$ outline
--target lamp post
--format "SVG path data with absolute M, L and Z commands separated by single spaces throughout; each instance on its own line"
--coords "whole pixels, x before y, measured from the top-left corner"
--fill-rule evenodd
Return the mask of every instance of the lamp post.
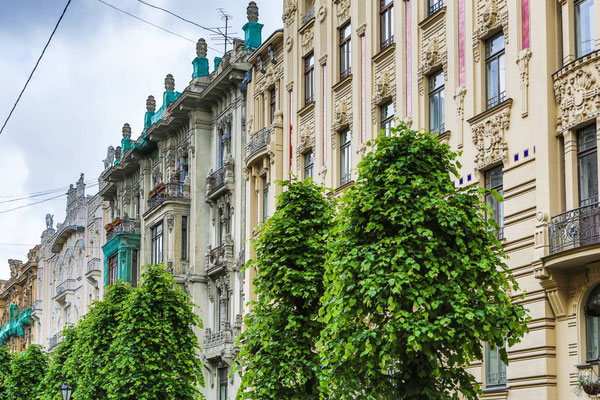
M 70 400 L 73 389 L 71 386 L 69 386 L 66 382 L 61 385 L 60 390 L 62 397 L 63 400 Z

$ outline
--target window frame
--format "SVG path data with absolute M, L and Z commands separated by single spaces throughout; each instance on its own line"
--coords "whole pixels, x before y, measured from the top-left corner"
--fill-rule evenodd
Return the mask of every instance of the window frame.
M 269 196 L 269 184 L 267 175 L 266 174 L 261 177 L 262 181 L 262 186 L 261 190 L 262 198 L 262 222 L 265 223 L 269 216 L 268 198 Z
M 583 134 L 591 133 L 595 140 L 597 133 L 596 124 L 594 123 L 581 128 L 576 131 L 577 147 L 577 175 L 579 207 L 583 207 L 592 205 L 598 203 L 599 195 L 598 191 L 599 187 L 599 178 L 596 167 L 596 195 L 582 200 L 581 173 L 581 169 L 580 160 L 591 155 L 596 155 L 596 166 L 598 163 L 597 140 L 592 141 L 593 146 L 580 150 L 581 141 L 580 137 Z
M 391 128 L 394 128 L 393 122 L 395 115 L 395 109 L 394 105 L 393 100 L 389 100 L 379 106 L 380 118 L 380 125 L 379 129 L 381 133 L 382 129 L 387 137 L 391 132 Z M 387 115 L 387 112 L 384 113 L 391 104 L 393 113 L 391 115 Z M 385 114 L 385 119 L 384 117 Z
M 445 80 L 444 71 L 440 69 L 429 75 L 428 81 L 429 88 L 428 92 L 429 108 L 428 110 L 429 114 L 429 132 L 440 135 L 445 132 Z M 432 100 L 434 97 L 438 97 L 438 103 L 439 109 L 437 110 L 438 126 L 432 128 L 432 119 L 433 115 L 432 104 Z M 441 86 L 434 86 L 438 76 L 442 76 L 443 82 Z
M 181 242 L 181 260 L 187 260 L 188 258 L 188 216 L 182 216 L 181 219 L 181 235 L 182 233 Z
M 140 274 L 139 265 L 139 252 L 136 248 L 131 251 L 132 262 L 131 263 L 131 284 L 133 287 L 137 287 L 139 279 Z
M 340 81 L 343 80 L 352 74 L 352 30 L 351 21 L 347 21 L 345 24 L 338 28 L 339 48 L 339 61 Z M 349 33 L 346 37 L 345 35 L 347 28 Z
M 151 229 L 151 263 L 153 265 L 162 263 L 164 254 L 164 229 L 162 221 L 154 225 Z M 158 231 L 160 227 L 160 232 Z
M 580 47 L 580 39 L 578 33 L 578 27 L 582 24 L 578 17 L 578 8 L 584 3 L 589 0 L 574 0 L 573 5 L 573 20 L 574 28 L 575 50 L 575 55 L 576 59 L 583 57 L 595 51 L 595 41 L 594 34 L 595 27 L 596 26 L 592 25 L 591 40 L 592 44 L 588 52 L 581 52 L 579 48 L 584 46 L 582 44 Z M 594 0 L 592 0 L 592 17 L 594 20 L 594 13 L 593 9 L 596 5 Z
M 380 38 L 380 51 L 385 49 L 394 43 L 394 16 L 393 12 L 394 4 L 394 0 L 391 0 L 389 4 L 385 4 L 386 0 L 379 0 L 379 8 Z
M 506 39 L 504 33 L 501 31 L 489 37 L 485 42 L 485 75 L 486 101 L 486 109 L 490 109 L 507 100 L 506 89 L 506 71 L 504 71 L 504 90 L 502 91 L 501 84 L 502 80 L 501 77 L 502 71 L 500 70 L 501 60 L 503 60 L 506 69 Z M 497 88 L 498 94 L 492 98 L 490 98 L 490 88 L 488 84 L 490 72 L 488 70 L 488 66 L 492 64 L 495 60 L 498 64 L 498 74 L 497 78 L 498 86 Z M 493 42 L 501 36 L 503 46 L 501 50 L 491 53 L 488 50 Z
M 107 277 L 108 285 L 110 285 L 115 284 L 118 278 L 118 253 L 115 253 L 115 254 L 109 257 L 107 261 L 107 273 L 108 279 Z
M 221 367 L 217 369 L 218 374 L 218 399 L 221 400 L 227 400 L 228 390 L 228 381 L 227 383 L 228 375 L 228 371 L 227 367 Z M 224 394 L 222 390 L 222 389 L 224 389 Z
M 485 369 L 486 379 L 486 387 L 499 387 L 506 386 L 507 382 L 506 375 L 506 364 L 502 360 L 500 356 L 499 348 L 492 349 L 490 345 L 486 342 L 486 365 Z M 492 352 L 496 354 L 497 362 L 498 377 L 494 380 L 490 379 L 491 356 Z
M 504 238 L 504 229 L 505 223 L 503 202 L 498 202 L 491 192 L 495 190 L 503 197 L 503 182 L 504 174 L 503 165 L 499 165 L 484 171 L 484 183 L 486 191 L 485 200 L 487 206 L 494 207 L 494 203 L 497 204 L 497 210 L 494 210 L 493 218 L 500 228 L 495 231 L 496 238 L 500 240 Z M 491 173 L 500 170 L 500 176 L 502 179 L 500 184 L 492 185 L 491 180 Z M 486 221 L 490 218 L 486 210 Z
M 351 182 L 351 154 L 352 134 L 349 128 L 346 128 L 339 132 L 339 152 L 340 158 L 339 163 L 340 171 L 339 176 L 340 182 L 340 186 L 343 186 Z M 342 141 L 347 137 L 348 138 L 346 141 Z
M 276 106 L 276 99 L 277 101 L 276 95 L 276 91 L 275 87 L 274 87 L 269 90 L 269 107 L 270 119 L 270 123 L 273 124 L 275 120 Z
M 303 179 L 312 178 L 314 178 L 314 153 L 312 149 L 303 153 Z
M 309 52 L 304 58 L 304 94 L 305 106 L 306 106 L 314 102 L 314 52 Z

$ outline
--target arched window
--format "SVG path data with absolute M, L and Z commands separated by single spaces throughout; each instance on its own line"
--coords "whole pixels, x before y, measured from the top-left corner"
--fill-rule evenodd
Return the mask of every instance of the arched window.
M 600 359 L 599 351 L 600 349 L 600 284 L 594 288 L 587 301 L 584 310 L 586 321 L 586 361 L 596 361 Z

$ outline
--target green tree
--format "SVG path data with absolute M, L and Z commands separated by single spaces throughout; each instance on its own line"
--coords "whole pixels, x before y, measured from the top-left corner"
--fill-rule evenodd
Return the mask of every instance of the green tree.
M 77 331 L 74 326 L 70 325 L 63 330 L 61 338 L 61 342 L 56 348 L 51 357 L 47 371 L 40 385 L 39 396 L 39 400 L 63 400 L 59 390 L 62 384 L 66 382 L 71 386 L 75 386 L 75 378 L 67 366 L 68 361 L 72 358 L 72 352 L 77 340 Z
M 10 368 L 11 354 L 6 347 L 0 347 L 0 400 L 7 400 L 9 399 L 6 392 L 6 380 L 10 372 Z
M 6 388 L 7 398 L 11 400 L 29 400 L 36 399 L 40 393 L 40 383 L 44 377 L 48 366 L 48 356 L 41 346 L 31 345 L 21 353 L 14 354 L 11 359 L 10 364 L 10 373 L 6 379 Z
M 242 345 L 238 361 L 243 370 L 242 382 L 238 398 L 249 399 L 314 399 L 319 397 L 320 358 L 316 346 L 323 325 L 318 319 L 320 299 L 324 292 L 323 279 L 325 261 L 327 253 L 327 235 L 332 219 L 332 201 L 324 195 L 323 189 L 316 186 L 311 180 L 294 182 L 286 181 L 282 183 L 287 189 L 278 197 L 276 212 L 266 221 L 256 242 L 256 258 L 247 264 L 247 268 L 256 268 L 257 274 L 253 281 L 258 300 L 253 303 L 253 311 L 246 319 L 247 329 L 240 338 Z
M 520 290 L 503 260 L 504 254 L 492 231 L 497 226 L 485 217 L 490 211 L 483 201 L 483 191 L 472 186 L 458 190 L 453 186 L 451 175 L 458 177 L 457 155 L 431 135 L 410 130 L 402 125 L 390 135 L 378 138 L 374 143 L 374 151 L 368 154 L 358 166 L 359 180 L 343 195 L 343 205 L 337 221 L 327 268 L 322 315 L 325 327 L 322 333 L 322 359 L 326 376 L 321 382 L 331 399 L 440 399 L 477 398 L 479 387 L 465 368 L 473 359 L 482 359 L 482 345 L 485 341 L 496 347 L 515 344 L 526 332 L 526 309 L 511 302 L 510 290 Z M 506 352 L 502 347 L 501 357 L 507 363 Z
M 105 367 L 108 378 L 107 389 L 108 399 L 139 400 L 193 400 L 201 397 L 198 386 L 204 384 L 198 339 L 192 327 L 201 327 L 201 322 L 194 311 L 188 295 L 174 282 L 173 277 L 163 265 L 146 266 L 139 287 L 128 297 L 123 306 L 122 312 L 118 314 L 119 324 L 110 351 L 112 359 L 109 366 Z

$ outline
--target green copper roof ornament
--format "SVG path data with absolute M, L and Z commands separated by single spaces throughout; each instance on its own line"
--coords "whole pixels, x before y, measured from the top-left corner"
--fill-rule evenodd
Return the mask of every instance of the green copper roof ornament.
M 151 120 L 154 115 L 156 111 L 156 102 L 154 96 L 150 95 L 149 95 L 146 101 L 146 108 L 147 110 L 145 114 L 144 121 L 144 130 L 150 127 L 152 124 Z
M 209 63 L 207 57 L 207 44 L 204 38 L 200 38 L 196 45 L 196 51 L 197 57 L 192 61 L 193 67 L 193 78 L 197 78 L 207 76 L 209 75 Z
M 122 134 L 123 138 L 121 144 L 122 144 L 121 148 L 122 152 L 121 154 L 124 154 L 131 146 L 131 128 L 129 124 L 125 123 L 122 129 Z
M 245 33 L 245 44 L 244 49 L 247 50 L 259 48 L 262 43 L 262 32 L 263 24 L 258 23 L 259 15 L 259 9 L 255 1 L 251 1 L 247 8 L 247 15 L 248 21 L 242 28 Z
M 214 63 L 215 71 L 217 70 L 220 63 L 222 59 L 221 57 L 214 57 Z

